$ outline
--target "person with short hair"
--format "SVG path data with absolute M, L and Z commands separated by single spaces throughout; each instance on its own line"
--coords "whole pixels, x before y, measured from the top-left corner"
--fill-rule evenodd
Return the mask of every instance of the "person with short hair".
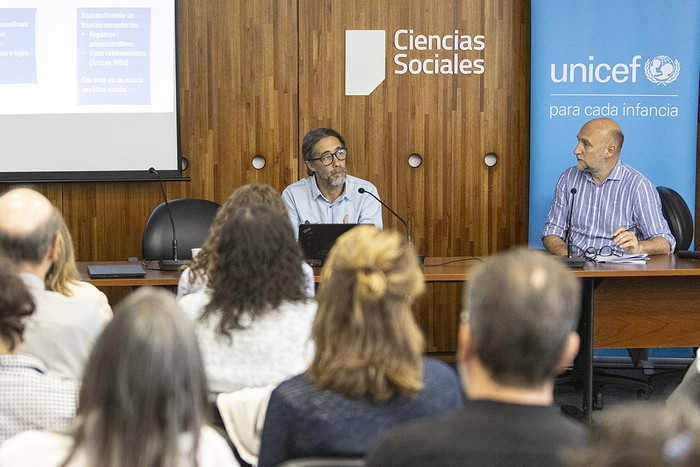
M 673 253 L 676 242 L 663 215 L 659 195 L 653 184 L 641 173 L 620 161 L 620 155 L 624 139 L 620 126 L 616 121 L 608 118 L 596 118 L 583 125 L 577 136 L 578 142 L 574 150 L 577 161 L 577 165 L 566 170 L 559 178 L 542 234 L 543 245 L 550 253 L 565 256 L 569 253 L 566 242 L 569 216 L 571 220 L 571 242 L 574 249 L 572 256 L 588 256 L 593 258 L 609 249 L 611 253 L 644 253 L 651 255 Z
M 359 226 L 342 235 L 331 250 L 324 269 L 318 295 L 319 308 L 313 327 L 313 338 L 317 349 L 314 359 L 307 371 L 280 384 L 272 393 L 265 418 L 260 448 L 259 467 L 275 466 L 286 460 L 305 457 L 359 457 L 364 455 L 384 433 L 394 427 L 419 418 L 440 415 L 463 407 L 464 397 L 455 371 L 444 363 L 423 357 L 424 339 L 411 310 L 413 303 L 426 289 L 415 251 L 398 232 L 383 231 L 370 226 Z
M 222 223 L 219 240 L 214 251 L 215 260 L 208 271 L 208 287 L 184 297 L 178 302 L 193 322 L 202 350 L 211 391 L 215 393 L 228 393 L 241 389 L 274 385 L 306 369 L 313 354 L 313 345 L 310 339 L 311 328 L 316 310 L 316 301 L 307 298 L 301 248 L 289 228 L 289 222 L 285 215 L 269 206 L 251 203 L 235 211 Z
M 349 223 L 372 224 L 380 230 L 383 226 L 381 204 L 369 194 L 360 194 L 357 189 L 363 188 L 369 193 L 379 197 L 376 187 L 371 183 L 348 174 L 346 163 L 348 149 L 342 136 L 335 130 L 328 128 L 316 128 L 311 130 L 304 136 L 301 151 L 309 176 L 288 186 L 282 193 L 282 198 L 286 206 L 296 236 L 298 237 L 298 226 L 305 223 Z
M 464 410 L 442 417 L 418 422 L 395 429 L 369 456 L 367 466 L 446 466 L 557 465 L 559 449 L 585 441 L 586 429 L 582 423 L 566 417 L 553 404 L 554 378 L 566 368 L 578 351 L 579 339 L 576 328 L 579 319 L 581 291 L 576 278 L 555 258 L 537 251 L 518 248 L 489 258 L 472 270 L 466 286 L 458 338 L 457 362 L 469 400 Z
M 21 432 L 32 429 L 45 429 L 56 430 L 65 429 L 75 416 L 77 402 L 78 384 L 74 380 L 63 379 L 47 374 L 45 365 L 39 359 L 21 352 L 26 321 L 34 314 L 35 306 L 32 296 L 15 270 L 14 266 L 5 257 L 0 257 L 0 443 Z
M 114 318 L 97 341 L 88 362 L 80 391 L 78 413 L 74 422 L 66 432 L 30 431 L 18 435 L 0 446 L 0 465 L 25 466 L 89 466 L 116 467 L 139 466 L 178 466 L 221 467 L 238 466 L 226 440 L 207 424 L 208 407 L 206 378 L 197 341 L 191 323 L 178 307 L 174 296 L 165 290 L 142 288 L 116 305 Z
M 46 289 L 45 281 L 52 264 L 58 257 L 59 230 L 62 219 L 60 212 L 42 194 L 27 188 L 16 188 L 0 196 L 0 253 L 4 253 L 16 266 L 22 279 L 30 291 L 36 304 L 36 311 L 28 322 L 24 335 L 23 351 L 40 359 L 51 373 L 77 380 L 81 379 L 84 366 L 95 341 L 109 320 L 96 306 L 76 297 L 69 297 Z
M 253 204 L 261 204 L 269 206 L 281 215 L 287 217 L 286 207 L 277 191 L 268 184 L 252 183 L 238 187 L 219 208 L 204 243 L 196 256 L 192 260 L 190 266 L 183 270 L 178 283 L 177 294 L 178 299 L 207 287 L 208 273 L 217 259 L 216 249 L 220 239 L 224 223 L 234 211 L 246 205 Z M 313 298 L 315 294 L 315 286 L 313 269 L 307 263 L 302 264 L 306 280 L 306 293 L 309 298 Z

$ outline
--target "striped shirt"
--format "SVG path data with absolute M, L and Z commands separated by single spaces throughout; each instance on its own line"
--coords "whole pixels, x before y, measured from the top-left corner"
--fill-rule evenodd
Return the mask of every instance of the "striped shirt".
M 675 247 L 675 240 L 662 213 L 661 202 L 657 191 L 652 183 L 638 171 L 618 161 L 606 180 L 599 186 L 594 182 L 590 173 L 574 167 L 567 169 L 559 178 L 541 237 L 555 235 L 565 240 L 567 231 L 567 218 L 573 197 L 573 209 L 571 221 L 573 252 L 576 256 L 580 256 L 584 250 L 590 247 L 598 249 L 604 246 L 611 246 L 614 250 L 621 251 L 612 240 L 613 233 L 618 227 L 634 228 L 634 232 L 641 241 L 656 237 L 663 237 L 669 241 L 671 252 Z M 576 194 L 571 194 L 572 187 L 577 190 Z

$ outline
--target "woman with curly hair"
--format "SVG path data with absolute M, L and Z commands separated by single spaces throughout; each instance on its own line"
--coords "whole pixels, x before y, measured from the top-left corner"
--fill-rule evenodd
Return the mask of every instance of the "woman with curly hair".
M 207 237 L 198 254 L 194 257 L 190 266 L 183 271 L 179 280 L 177 292 L 177 297 L 181 298 L 206 287 L 208 279 L 208 273 L 216 261 L 216 248 L 220 239 L 223 224 L 236 209 L 249 204 L 263 204 L 269 206 L 277 212 L 286 217 L 287 210 L 278 192 L 272 186 L 254 183 L 241 186 L 234 191 L 218 210 Z M 304 271 L 307 281 L 306 293 L 309 297 L 313 297 L 315 292 L 314 287 L 313 271 L 311 267 L 305 264 Z
M 260 387 L 277 384 L 283 380 L 306 369 L 313 353 L 310 332 L 317 305 L 305 293 L 306 279 L 302 270 L 303 255 L 290 227 L 287 216 L 268 206 L 253 203 L 234 211 L 222 224 L 218 233 L 219 239 L 212 255 L 215 259 L 208 272 L 208 287 L 182 298 L 180 304 L 196 324 L 196 330 L 204 356 L 204 360 L 211 391 L 215 393 L 230 392 L 243 388 Z
M 361 457 L 391 428 L 417 418 L 438 415 L 463 407 L 464 397 L 456 372 L 444 363 L 423 358 L 424 339 L 410 309 L 426 287 L 415 252 L 400 233 L 384 231 L 368 226 L 358 226 L 341 236 L 330 252 L 318 293 L 318 311 L 313 325 L 312 336 L 316 346 L 316 353 L 308 371 L 282 383 L 271 394 L 261 439 L 259 467 L 274 466 L 293 458 L 326 456 Z

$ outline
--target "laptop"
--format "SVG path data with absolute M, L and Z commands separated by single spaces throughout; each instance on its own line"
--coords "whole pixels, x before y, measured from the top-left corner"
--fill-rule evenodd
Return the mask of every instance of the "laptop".
M 134 277 L 142 277 L 146 275 L 146 272 L 141 265 L 137 264 L 104 265 L 89 264 L 87 266 L 87 270 L 90 277 L 95 279 L 102 278 L 111 278 Z
M 313 267 L 319 267 L 324 265 L 327 256 L 338 237 L 359 224 L 299 224 L 298 240 L 303 250 L 306 262 Z

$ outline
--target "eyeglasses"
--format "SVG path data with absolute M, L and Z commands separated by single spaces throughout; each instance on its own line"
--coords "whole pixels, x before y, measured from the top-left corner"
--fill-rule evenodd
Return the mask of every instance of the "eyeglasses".
M 333 161 L 333 157 L 337 158 L 340 162 L 341 161 L 345 160 L 347 156 L 347 149 L 340 147 L 334 152 L 326 153 L 319 157 L 310 159 L 311 162 L 320 160 L 323 165 L 327 166 L 331 165 Z
M 611 256 L 622 257 L 622 254 L 614 250 L 613 247 L 607 245 L 598 249 L 591 247 L 586 248 L 583 253 L 584 258 L 591 261 L 595 261 L 599 257 L 607 257 Z

